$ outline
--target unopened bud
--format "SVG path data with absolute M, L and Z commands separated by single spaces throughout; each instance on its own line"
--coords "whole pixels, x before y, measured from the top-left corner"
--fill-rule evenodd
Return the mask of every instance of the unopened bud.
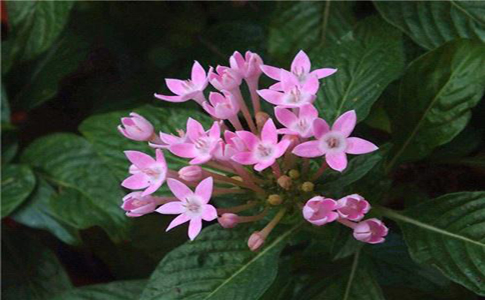
M 281 176 L 277 179 L 278 186 L 279 184 L 283 189 L 288 190 L 289 190 L 292 184 L 292 181 L 290 177 L 285 175 Z
M 231 177 L 231 178 L 238 181 L 243 182 L 243 179 L 239 176 L 235 176 Z
M 288 174 L 290 178 L 295 180 L 299 178 L 300 176 L 300 172 L 298 170 L 294 169 L 290 170 Z
M 150 122 L 140 115 L 132 112 L 129 117 L 125 117 L 121 119 L 122 125 L 118 126 L 119 132 L 123 134 L 126 138 L 137 141 L 150 141 L 154 135 L 154 127 Z
M 272 205 L 277 206 L 275 205 L 280 205 L 283 201 L 282 197 L 281 196 L 276 194 L 272 194 L 267 198 L 267 202 Z
M 220 217 L 219 216 L 218 221 L 220 225 L 224 228 L 233 228 L 238 225 L 239 220 L 239 216 L 235 214 L 231 213 L 225 213 Z
M 202 179 L 203 171 L 201 167 L 197 166 L 188 166 L 184 167 L 178 171 L 178 174 L 180 178 L 189 182 L 196 182 L 201 180 Z
M 258 232 L 254 232 L 250 237 L 248 241 L 248 246 L 251 251 L 258 251 L 264 243 L 265 239 L 260 233 L 260 232 L 256 231 Z
M 259 111 L 261 112 L 256 113 L 255 120 L 256 118 L 256 123 L 258 128 L 263 128 L 264 125 L 269 118 L 270 117 L 267 113 L 263 112 Z
M 311 182 L 304 182 L 301 186 L 302 191 L 307 192 L 312 192 L 314 189 L 314 184 Z

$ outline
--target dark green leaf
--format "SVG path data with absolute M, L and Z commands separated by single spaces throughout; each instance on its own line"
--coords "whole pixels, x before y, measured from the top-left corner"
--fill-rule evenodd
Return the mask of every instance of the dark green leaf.
M 201 300 L 230 299 L 258 299 L 271 284 L 276 277 L 279 254 L 285 245 L 288 237 L 297 230 L 299 226 L 295 226 L 286 230 L 273 239 L 267 241 L 262 249 L 256 253 L 249 251 L 247 244 L 247 240 L 252 232 L 247 226 L 241 226 L 232 230 L 224 229 L 218 225 L 204 229 L 194 242 L 188 242 L 170 253 L 164 258 L 153 274 L 141 298 L 142 300 L 155 299 L 159 300 L 170 299 L 182 299 L 186 300 L 193 299 Z
M 485 47 L 482 43 L 469 40 L 459 40 L 445 45 L 424 55 L 413 62 L 402 79 L 399 96 L 389 107 L 395 147 L 391 151 L 391 157 L 386 168 L 389 170 L 399 162 L 420 159 L 430 153 L 435 147 L 445 144 L 455 137 L 467 124 L 471 116 L 470 109 L 476 105 L 483 95 L 485 78 Z
M 56 215 L 50 203 L 52 197 L 55 196 L 55 190 L 42 178 L 38 178 L 38 182 L 36 188 L 27 201 L 12 214 L 12 218 L 16 221 L 27 226 L 34 228 L 47 230 L 65 243 L 73 245 L 78 245 L 81 243 L 80 238 L 75 228 L 65 223 L 62 219 Z M 75 214 L 79 212 L 79 207 L 74 209 Z
M 381 208 L 382 212 L 388 217 L 397 221 L 402 229 L 412 257 L 416 262 L 429 264 L 437 268 L 454 281 L 481 295 L 485 295 L 485 243 L 485 192 L 461 192 L 447 195 L 427 201 L 404 212 L 399 212 Z
M 35 187 L 35 177 L 32 171 L 28 166 L 24 165 L 10 164 L 12 165 L 6 165 L 2 167 L 2 172 L 1 194 L 2 198 L 1 213 L 1 217 L 4 218 L 14 211 L 29 195 Z
M 399 28 L 412 38 L 416 43 L 428 49 L 433 49 L 443 44 L 448 41 L 459 38 L 475 38 L 485 41 L 485 3 L 480 1 L 462 1 L 449 0 L 445 1 L 374 1 L 375 5 L 383 17 L 390 23 Z
M 319 2 L 285 2 L 279 3 L 280 7 L 275 13 L 270 28 L 268 42 L 268 51 L 274 59 L 280 60 L 293 58 L 299 50 L 310 51 L 314 48 L 320 46 L 326 46 L 336 42 L 344 35 L 351 30 L 355 22 L 355 18 L 352 11 L 354 5 L 353 1 L 323 1 Z
M 22 160 L 31 164 L 42 172 L 46 178 L 60 187 L 61 191 L 52 201 L 57 216 L 71 225 L 80 228 L 84 228 L 96 225 L 103 227 L 114 240 L 126 239 L 129 220 L 124 214 L 120 206 L 123 195 L 119 182 L 97 155 L 92 146 L 83 138 L 73 134 L 54 134 L 35 140 L 23 153 Z
M 37 241 L 18 230 L 14 231 L 6 230 L 2 232 L 2 276 L 2 299 L 7 300 L 18 300 L 22 299 L 35 300 L 49 300 L 55 295 L 71 288 L 71 284 L 67 274 L 56 257 L 52 252 Z
M 356 110 L 358 120 L 362 120 L 367 116 L 372 105 L 387 86 L 401 74 L 404 64 L 404 57 L 401 33 L 380 19 L 373 17 L 360 22 L 356 29 L 347 35 L 338 43 L 329 48 L 321 50 L 317 49 L 311 52 L 312 62 L 315 67 L 330 67 L 339 69 L 336 73 L 322 80 L 322 85 L 315 103 L 323 118 L 331 123 L 343 113 L 349 110 Z
M 0 111 L 1 115 L 1 118 L 2 128 L 4 123 L 9 123 L 10 121 L 10 106 L 8 100 L 7 93 L 5 87 L 5 85 L 2 80 L 1 85 L 1 107 Z
M 132 280 L 130 281 L 117 281 L 105 284 L 100 284 L 73 289 L 63 293 L 51 300 L 132 300 L 137 299 L 146 284 L 146 280 Z

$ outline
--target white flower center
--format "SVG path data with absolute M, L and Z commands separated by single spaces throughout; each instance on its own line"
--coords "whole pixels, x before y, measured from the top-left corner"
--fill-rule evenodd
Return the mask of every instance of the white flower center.
M 194 89 L 195 91 L 195 84 L 190 80 L 185 80 L 183 84 L 183 88 L 185 89 L 187 93 L 192 92 Z
M 202 208 L 203 206 L 201 201 L 199 197 L 195 195 L 193 195 L 186 198 L 186 203 L 182 205 L 186 208 L 186 212 L 184 212 L 190 216 L 200 216 L 202 213 Z
M 212 143 L 214 141 L 208 137 L 199 137 L 194 143 L 195 146 L 198 151 L 202 154 L 206 154 L 210 152 Z
M 271 159 L 274 152 L 273 146 L 271 145 L 260 144 L 256 147 L 256 155 L 258 159 L 263 160 Z
M 341 133 L 335 132 L 329 132 L 323 136 L 321 140 L 320 147 L 328 153 L 333 153 L 345 151 L 347 144 L 345 137 L 340 134 Z

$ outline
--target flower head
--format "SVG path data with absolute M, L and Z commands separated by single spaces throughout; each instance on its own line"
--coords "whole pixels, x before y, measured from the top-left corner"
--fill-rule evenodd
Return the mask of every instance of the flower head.
M 353 236 L 358 240 L 366 243 L 375 244 L 384 242 L 384 238 L 388 232 L 388 228 L 384 225 L 382 221 L 377 219 L 373 218 L 369 219 L 363 221 L 359 223 L 354 227 L 354 231 Z
M 203 107 L 206 112 L 215 118 L 223 120 L 228 119 L 237 118 L 237 115 L 240 109 L 239 105 L 237 101 L 232 94 L 224 91 L 224 95 L 214 92 L 210 92 L 209 99 L 210 105 L 207 101 L 203 103 Z
M 155 211 L 159 201 L 150 195 L 142 196 L 142 192 L 136 191 L 138 192 L 133 192 L 126 195 L 123 199 L 122 209 L 126 211 L 126 215 L 130 217 L 138 217 Z
M 342 171 L 347 167 L 347 158 L 346 154 L 362 154 L 371 152 L 379 149 L 374 144 L 361 138 L 349 137 L 355 126 L 357 118 L 354 110 L 345 113 L 339 117 L 331 128 L 324 120 L 319 118 L 314 121 L 313 126 L 313 131 L 314 135 L 317 140 L 303 143 L 295 147 L 293 153 L 302 157 L 316 157 L 325 155 L 326 162 L 333 170 Z
M 167 165 L 163 154 L 160 149 L 156 149 L 156 159 L 154 159 L 148 155 L 138 151 L 125 151 L 125 155 L 132 164 L 130 167 L 130 173 L 133 174 L 122 182 L 123 187 L 134 190 L 147 188 L 141 195 L 144 196 L 151 194 L 157 190 L 165 181 L 167 173 Z
M 307 138 L 313 136 L 313 122 L 318 116 L 318 112 L 314 106 L 310 104 L 308 104 L 301 107 L 298 114 L 298 117 L 292 112 L 290 110 L 280 107 L 275 107 L 275 114 L 278 121 L 286 127 L 282 129 L 278 129 L 278 133 L 282 134 L 297 135 L 303 138 Z
M 221 66 L 216 66 L 216 72 L 212 71 L 209 74 L 209 81 L 217 90 L 221 91 L 225 90 L 230 91 L 236 88 L 238 88 L 242 81 L 242 77 L 237 71 L 227 67 Z
M 122 125 L 118 126 L 118 130 L 127 138 L 137 141 L 147 141 L 151 140 L 151 139 L 154 134 L 154 127 L 150 122 L 140 115 L 136 113 L 130 113 L 130 117 L 126 117 L 121 119 Z
M 231 69 L 236 70 L 242 78 L 253 80 L 257 80 L 262 72 L 261 68 L 260 68 L 263 64 L 261 57 L 257 54 L 250 51 L 245 52 L 245 58 L 236 50 L 230 58 L 230 63 Z
M 311 223 L 315 225 L 320 226 L 335 221 L 338 217 L 338 213 L 334 211 L 337 207 L 337 202 L 332 199 L 319 196 L 315 196 L 306 202 L 305 206 L 303 208 L 303 215 L 306 220 Z
M 364 216 L 370 209 L 370 204 L 361 196 L 357 194 L 353 194 L 342 198 L 337 201 L 338 205 L 337 211 L 339 214 L 340 218 L 344 218 L 353 221 L 357 221 L 361 220 Z
M 238 163 L 245 165 L 255 165 L 254 170 L 261 171 L 274 164 L 277 158 L 281 157 L 283 155 L 290 144 L 290 140 L 283 140 L 278 143 L 278 134 L 274 123 L 272 119 L 268 119 L 261 132 L 261 138 L 248 131 L 241 131 L 235 132 L 238 136 L 245 144 L 248 150 L 248 151 L 239 152 L 231 158 Z
M 165 80 L 168 88 L 176 95 L 174 96 L 168 96 L 160 94 L 155 94 L 155 97 L 159 99 L 171 102 L 184 102 L 192 99 L 196 101 L 200 104 L 204 101 L 204 97 L 203 92 L 207 86 L 208 82 L 208 78 L 206 73 L 203 67 L 196 61 L 195 61 L 192 68 L 191 78 L 190 80 L 168 79 Z M 212 69 L 209 69 L 209 73 L 210 73 Z
M 165 214 L 178 214 L 178 216 L 171 222 L 166 230 L 167 231 L 186 222 L 189 222 L 189 227 L 188 234 L 190 239 L 194 240 L 196 236 L 200 233 L 202 226 L 202 220 L 209 221 L 215 220 L 217 217 L 217 212 L 214 206 L 208 204 L 212 195 L 213 185 L 213 181 L 212 177 L 208 177 L 198 184 L 194 192 L 181 182 L 174 179 L 168 179 L 167 184 L 172 192 L 179 201 L 175 201 L 164 204 L 156 210 L 158 213 Z

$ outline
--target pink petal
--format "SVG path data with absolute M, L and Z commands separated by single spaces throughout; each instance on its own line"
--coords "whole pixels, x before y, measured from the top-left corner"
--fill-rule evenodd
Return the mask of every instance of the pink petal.
M 180 225 L 190 220 L 190 219 L 187 215 L 183 214 L 182 214 L 178 216 L 173 220 L 172 221 L 167 228 L 166 231 L 168 231 L 175 227 Z
M 256 160 L 251 152 L 241 152 L 231 157 L 233 158 L 230 158 L 240 164 L 247 165 L 251 165 L 257 163 L 257 160 Z
M 298 121 L 298 119 L 290 110 L 283 108 L 279 107 L 275 107 L 275 115 L 278 121 L 283 125 L 288 128 L 290 128 L 294 123 Z M 301 115 L 301 110 L 300 113 Z
M 356 124 L 357 118 L 356 114 L 354 110 L 350 110 L 352 111 L 348 111 L 340 116 L 335 122 L 332 127 L 332 130 L 341 132 L 345 137 L 349 136 L 353 130 Z
M 172 202 L 170 202 L 165 204 L 161 206 L 157 209 L 155 211 L 162 214 L 181 214 L 185 211 L 185 207 L 184 207 L 182 202 L 176 201 Z
M 213 139 L 219 139 L 221 134 L 220 129 L 219 123 L 218 122 L 214 122 L 212 126 L 209 131 L 209 136 Z
M 313 132 L 316 139 L 318 139 L 322 138 L 324 134 L 328 133 L 330 130 L 330 128 L 326 121 L 320 118 L 318 118 L 314 120 L 313 125 Z
M 326 159 L 327 164 L 333 169 L 337 171 L 342 172 L 347 166 L 347 158 L 345 153 L 343 152 L 339 152 L 341 153 L 327 153 L 325 157 Z
M 311 71 L 311 75 L 317 75 L 315 76 L 319 79 L 327 77 L 337 72 L 337 69 L 329 68 L 320 68 L 322 69 L 317 69 L 312 72 Z
M 277 105 L 283 104 L 284 100 L 283 101 L 285 94 L 283 93 L 268 89 L 264 89 L 262 90 L 257 90 L 257 92 L 263 99 L 272 104 Z
M 292 62 L 291 67 L 291 71 L 294 73 L 301 73 L 303 70 L 303 73 L 309 73 L 311 68 L 311 63 L 309 58 L 306 53 L 302 50 L 300 50 Z
M 203 164 L 209 161 L 212 157 L 212 155 L 198 155 L 188 163 L 195 165 Z
M 168 186 L 171 191 L 178 199 L 185 202 L 187 197 L 193 195 L 193 193 L 186 185 L 179 181 L 175 179 L 169 178 L 167 181 Z
M 197 121 L 189 117 L 187 121 L 187 135 L 193 143 L 194 142 L 199 138 L 199 137 L 205 133 L 205 131 L 202 125 Z
M 140 169 L 143 169 L 148 168 L 153 165 L 156 162 L 153 158 L 146 154 L 139 151 L 124 151 L 125 155 L 127 156 L 128 160 Z
M 211 197 L 213 188 L 213 179 L 212 177 L 208 177 L 200 182 L 197 186 L 195 192 L 195 194 L 199 196 L 203 201 L 204 203 L 208 203 Z
M 318 141 L 308 141 L 310 142 L 305 142 L 296 146 L 293 150 L 292 153 L 298 156 L 303 157 L 317 157 L 321 156 L 325 154 L 325 152 L 320 149 Z
M 197 156 L 197 151 L 195 145 L 190 143 L 182 143 L 178 144 L 175 144 L 171 145 L 168 149 L 174 154 L 181 157 L 186 158 L 192 158 Z
M 229 61 L 230 65 L 230 67 L 236 70 L 241 69 L 244 67 L 245 61 L 242 55 L 237 51 L 235 51 L 232 56 L 231 56 Z M 241 75 L 243 75 L 242 73 Z
M 217 118 L 216 113 L 214 107 L 210 105 L 207 101 L 206 101 L 202 103 L 202 106 L 205 111 L 210 115 Z
M 138 189 L 142 189 L 150 185 L 146 174 L 142 173 L 137 173 L 127 178 L 123 181 L 121 185 L 126 188 L 134 190 Z
M 191 79 L 194 84 L 198 85 L 202 85 L 206 82 L 207 78 L 206 72 L 205 71 L 198 61 L 195 61 L 192 67 L 191 75 Z
M 194 218 L 190 220 L 188 233 L 190 240 L 194 240 L 196 236 L 200 233 L 202 226 L 202 222 L 201 218 Z
M 276 127 L 272 119 L 271 118 L 266 121 L 266 122 L 262 129 L 261 133 L 261 137 L 262 141 L 271 143 L 272 144 L 276 144 L 278 139 Z
M 363 154 L 367 153 L 372 152 L 378 149 L 378 147 L 372 143 L 366 140 L 360 138 L 354 137 L 349 137 L 351 138 L 347 138 L 347 148 L 344 152 L 351 154 Z
M 289 72 L 285 70 L 282 70 L 281 73 L 281 79 L 282 87 L 283 91 L 288 92 L 292 90 L 295 86 L 299 86 L 300 83 L 298 77 L 293 73 Z
M 187 92 L 186 88 L 185 87 L 185 81 L 177 79 L 172 79 L 166 78 L 165 81 L 168 88 L 175 94 L 180 96 L 186 94 Z
M 182 102 L 188 101 L 190 98 L 186 96 L 168 96 L 160 94 L 156 94 L 155 92 L 154 96 L 157 98 L 165 101 L 177 103 Z
M 171 144 L 178 143 L 180 138 L 170 134 L 165 134 L 167 133 L 160 132 L 160 139 L 165 143 L 170 145 Z
M 312 104 L 308 104 L 301 107 L 300 108 L 299 114 L 299 118 L 312 119 L 316 119 L 318 116 L 318 111 Z
M 217 217 L 217 212 L 214 206 L 210 205 L 205 205 L 204 207 L 204 211 L 202 215 L 202 219 L 206 221 L 212 221 L 216 219 Z
M 160 149 L 156 149 L 156 162 L 159 163 L 163 164 L 164 166 L 165 168 L 166 166 L 166 161 L 163 153 Z
M 253 134 L 252 132 L 246 131 L 237 131 L 236 133 L 241 140 L 243 141 L 247 148 L 252 149 L 256 147 L 258 145 L 259 141 L 258 137 Z
M 209 96 L 209 100 L 211 104 L 215 106 L 217 104 L 226 102 L 224 96 L 222 94 L 215 92 L 210 92 Z
M 281 69 L 279 68 L 274 67 L 266 65 L 261 65 L 261 67 L 260 67 L 264 74 L 271 78 L 275 80 L 280 80 L 280 75 Z
M 283 140 L 276 145 L 276 153 L 275 158 L 279 158 L 280 157 L 285 153 L 289 146 L 290 146 L 291 142 L 289 139 L 284 139 L 286 140 Z
M 281 82 L 278 82 L 274 84 L 269 87 L 270 90 L 281 91 L 283 91 L 283 87 Z
M 151 194 L 158 190 L 165 180 L 165 178 L 163 178 L 163 179 L 155 181 L 150 182 L 150 184 L 148 188 L 144 191 L 143 190 L 142 196 L 146 196 Z
M 314 95 L 318 92 L 319 86 L 319 82 L 317 78 L 312 76 L 310 76 L 306 81 L 304 84 L 302 89 L 306 92 L 310 94 Z
M 254 166 L 254 169 L 259 172 L 260 172 L 265 169 L 269 167 L 276 162 L 275 161 L 274 159 L 269 161 L 258 163 Z

